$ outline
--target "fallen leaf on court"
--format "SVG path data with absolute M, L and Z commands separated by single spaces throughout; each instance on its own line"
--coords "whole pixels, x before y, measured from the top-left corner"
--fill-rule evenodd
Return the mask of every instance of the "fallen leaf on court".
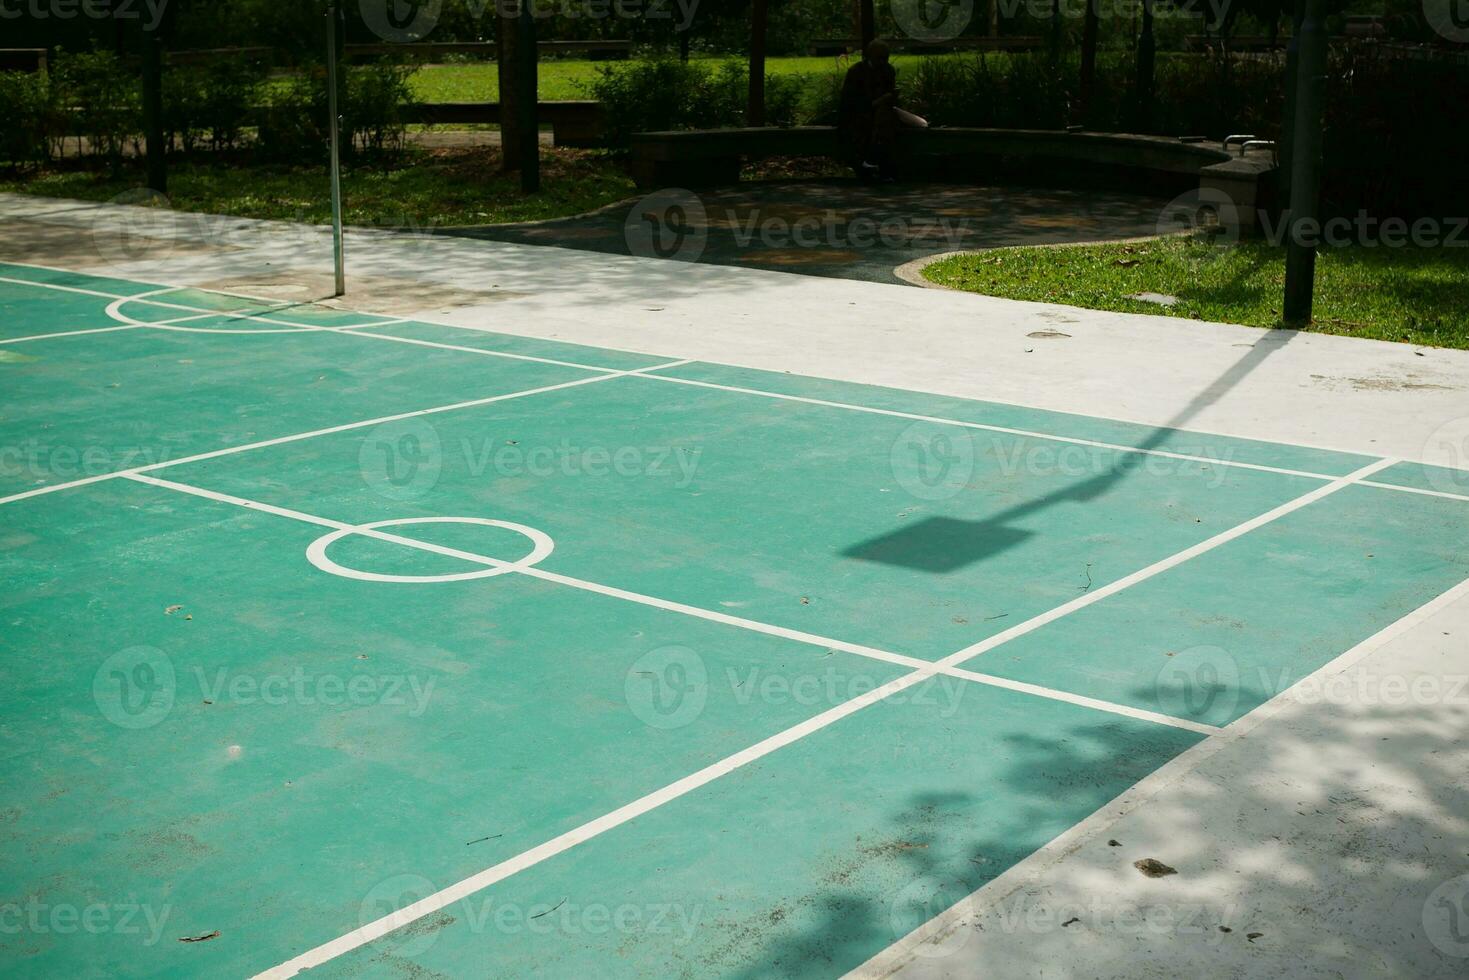
M 184 607 L 180 603 L 166 607 L 164 611 L 166 615 L 171 615 Z
M 1119 841 L 1115 839 L 1109 839 L 1108 846 L 1114 847 L 1121 846 Z
M 1080 921 L 1079 917 L 1073 917 L 1062 923 L 1062 927 L 1067 927 L 1070 925 Z
M 1156 878 L 1176 874 L 1175 869 L 1153 858 L 1146 858 L 1135 862 L 1133 866 L 1146 876 Z
M 1258 938 L 1263 937 L 1264 934 L 1260 932 L 1252 932 L 1247 934 L 1247 939 L 1251 942 Z
M 216 930 L 210 933 L 198 936 L 190 937 L 179 937 L 178 941 L 186 943 L 193 943 L 207 941 L 216 938 L 220 935 L 220 931 Z

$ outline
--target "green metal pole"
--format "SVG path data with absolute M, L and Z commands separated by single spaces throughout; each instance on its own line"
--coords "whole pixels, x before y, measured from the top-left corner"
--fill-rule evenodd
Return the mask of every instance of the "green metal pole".
M 344 256 L 342 222 L 342 203 L 340 171 L 338 96 L 338 79 L 336 22 L 338 14 L 335 4 L 330 4 L 327 11 L 327 68 L 332 226 L 334 257 L 334 297 L 345 295 Z
M 1327 41 L 1325 31 L 1325 0 L 1305 0 L 1298 47 L 1297 79 L 1291 163 L 1292 168 L 1283 316 L 1285 323 L 1301 325 L 1309 323 L 1312 315 L 1316 245 L 1302 243 L 1302 232 L 1307 229 L 1319 234 L 1319 189 L 1323 143 L 1322 123 L 1327 61 Z

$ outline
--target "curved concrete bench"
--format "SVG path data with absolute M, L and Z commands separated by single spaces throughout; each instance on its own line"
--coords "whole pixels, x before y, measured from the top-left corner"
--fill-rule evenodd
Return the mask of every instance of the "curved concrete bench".
M 1275 166 L 1272 154 L 1254 152 L 1243 158 L 1212 144 L 1145 135 L 1067 131 L 947 127 L 901 131 L 897 149 L 900 165 L 908 175 L 939 180 L 988 181 L 1007 175 L 1047 183 L 1118 186 L 1171 198 L 1194 187 L 1212 187 L 1229 195 L 1245 225 L 1252 225 L 1258 208 L 1271 204 Z M 829 125 L 782 129 L 773 127 L 636 133 L 631 137 L 632 174 L 640 187 L 702 187 L 738 181 L 742 161 L 777 156 L 841 156 L 838 131 Z

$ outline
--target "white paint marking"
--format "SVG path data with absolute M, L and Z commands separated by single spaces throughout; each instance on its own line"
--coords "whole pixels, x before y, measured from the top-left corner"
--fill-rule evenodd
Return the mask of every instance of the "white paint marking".
M 555 359 L 418 339 L 391 334 L 378 334 L 363 332 L 371 328 L 394 324 L 379 324 L 375 323 L 339 329 L 346 334 L 433 348 L 449 350 L 588 370 L 601 371 L 613 370 L 606 367 Z M 403 320 L 395 322 L 417 322 Z
M 554 547 L 552 539 L 542 531 L 517 523 L 483 518 L 440 516 L 436 517 L 394 519 L 369 523 L 346 529 L 337 529 L 313 541 L 306 551 L 306 557 L 315 567 L 335 575 L 356 580 L 384 583 L 414 584 L 454 582 L 486 578 L 523 570 L 538 563 L 551 554 Z M 433 575 L 403 575 L 368 572 L 340 565 L 328 556 L 327 550 L 335 541 L 363 530 L 373 530 L 389 527 L 440 523 L 496 527 L 517 532 L 530 539 L 533 548 L 525 556 L 511 562 L 480 562 L 489 566 L 469 572 Z
M 1373 481 L 1362 481 L 1361 485 L 1381 489 L 1462 501 L 1469 501 L 1469 495 L 1428 489 L 1403 486 Z
M 5 339 L 0 339 L 0 346 L 32 341 L 128 330 L 137 329 L 138 324 L 121 324 L 112 326 L 97 328 L 83 329 Z
M 1319 679 L 1342 673 L 1375 651 L 1455 603 L 1469 597 L 1469 580 L 1465 580 L 1327 663 L 1226 726 L 1219 736 L 1195 744 L 1005 871 L 847 974 L 848 980 L 875 980 L 890 976 L 914 956 L 917 946 L 944 936 L 987 909 L 995 907 L 1017 891 L 1034 883 L 1089 838 L 1100 837 L 1104 830 L 1195 769 L 1221 749 L 1243 737 L 1285 709 L 1293 700 L 1292 694 L 1313 685 L 1320 690 Z
M 646 378 L 672 383 L 858 412 L 993 432 L 1023 437 L 1094 447 L 1116 452 L 1137 454 L 1328 481 L 1337 479 L 1331 475 L 1170 451 L 1135 447 L 1014 428 L 865 406 L 849 403 L 786 394 L 663 375 L 649 374 Z
M 384 936 L 398 928 L 436 912 L 484 888 L 660 806 L 867 707 L 977 655 L 1168 570 L 1340 490 L 1398 461 L 1384 458 L 1132 574 L 1028 620 L 1008 630 L 920 668 L 828 710 L 594 820 L 302 954 L 258 975 L 262 978 L 285 978 L 319 965 Z
M 410 418 L 479 406 L 639 374 L 646 371 L 689 363 L 685 360 L 624 371 L 611 372 L 561 383 L 349 423 L 221 449 L 148 465 L 36 488 L 0 498 L 0 505 L 119 477 L 132 477 L 137 474 L 268 447 Z

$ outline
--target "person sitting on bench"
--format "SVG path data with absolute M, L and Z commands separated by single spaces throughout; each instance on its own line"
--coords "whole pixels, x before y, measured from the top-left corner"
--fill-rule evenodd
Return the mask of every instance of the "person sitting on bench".
M 890 63 L 889 48 L 886 42 L 876 38 L 867 47 L 863 60 L 847 70 L 842 89 L 839 128 L 857 174 L 863 180 L 877 179 L 887 182 L 895 181 L 893 148 L 897 129 L 901 126 L 925 129 L 927 121 L 897 106 L 896 72 Z

